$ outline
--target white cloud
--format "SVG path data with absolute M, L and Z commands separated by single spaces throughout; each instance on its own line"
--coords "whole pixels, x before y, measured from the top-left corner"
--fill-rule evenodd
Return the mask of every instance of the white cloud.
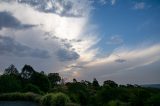
M 111 45 L 115 45 L 122 44 L 124 42 L 122 38 L 118 35 L 113 35 L 115 36 L 111 36 L 109 40 L 108 39 L 107 44 Z
M 99 2 L 103 5 L 105 5 L 109 3 L 112 5 L 115 5 L 116 1 L 117 0 L 99 0 Z
M 30 24 L 37 25 L 37 26 L 29 29 L 23 30 L 17 30 L 5 28 L 3 28 L 0 32 L 1 35 L 11 37 L 21 44 L 25 45 L 28 47 L 47 50 L 51 56 L 50 58 L 46 60 L 42 59 L 38 59 L 33 57 L 32 58 L 8 56 L 4 55 L 0 56 L 0 60 L 4 60 L 5 58 L 5 61 L 0 61 L 1 65 L 3 65 L 2 68 L 7 67 L 7 65 L 14 64 L 22 67 L 24 63 L 25 64 L 30 64 L 34 66 L 32 67 L 39 67 L 38 69 L 46 70 L 49 72 L 53 71 L 53 72 L 62 70 L 65 67 L 69 65 L 78 61 L 88 61 L 93 59 L 97 52 L 96 49 L 91 49 L 91 47 L 97 43 L 99 41 L 93 33 L 95 30 L 91 33 L 86 30 L 88 30 L 87 26 L 92 26 L 88 21 L 89 16 L 89 12 L 92 7 L 89 1 L 91 0 L 86 0 L 86 2 L 78 1 L 72 1 L 72 5 L 70 11 L 69 10 L 70 13 L 62 14 L 55 13 L 42 11 L 35 9 L 35 7 L 31 5 L 27 5 L 22 3 L 12 2 L 1 2 L 0 5 L 0 11 L 7 11 L 11 13 L 18 20 L 23 24 Z M 62 49 L 67 50 L 68 56 L 70 57 L 65 57 L 65 59 L 72 58 L 71 61 L 60 61 L 59 56 L 58 57 L 57 52 Z M 77 14 L 81 12 L 82 13 L 81 17 L 74 15 Z M 75 16 L 69 16 L 66 14 L 71 14 L 75 14 L 73 15 Z M 72 54 L 77 57 L 76 58 L 71 56 Z M 49 9 L 51 5 L 48 4 Z M 50 35 L 46 35 L 47 32 Z M 63 6 L 67 6 L 65 5 L 60 5 Z M 75 72 L 73 73 L 77 75 Z M 85 12 L 86 15 L 84 15 Z M 67 0 L 70 1 L 72 0 Z M 64 8 L 66 7 L 61 7 Z
M 145 7 L 145 3 L 143 2 L 139 2 L 141 3 L 137 3 L 134 5 L 134 9 L 144 9 Z
M 152 5 L 149 5 L 144 2 L 135 2 L 133 8 L 133 9 L 138 10 L 142 10 L 148 8 L 152 7 L 150 6 Z
M 73 0 L 11 0 L 13 1 L 5 0 L 1 0 L 4 2 L 16 2 L 27 5 L 27 6 L 31 6 L 35 9 L 42 12 L 49 13 L 54 13 L 62 16 L 75 17 L 79 17 L 83 16 L 88 15 L 92 7 L 91 5 L 92 1 L 93 0 L 75 0 L 77 1 Z
M 91 80 L 95 77 L 101 81 L 103 81 L 109 79 L 117 81 L 119 83 L 145 83 L 149 82 L 154 83 L 158 82 L 159 77 L 154 77 L 154 79 L 152 79 L 156 72 L 157 74 L 157 68 L 160 68 L 160 65 L 154 66 L 156 62 L 160 60 L 160 44 L 157 44 L 152 46 L 146 47 L 142 47 L 131 49 L 133 50 L 129 49 L 117 50 L 110 55 L 103 58 L 100 58 L 90 62 L 84 64 L 83 67 L 84 68 L 77 72 L 79 72 L 79 79 L 84 79 Z M 129 79 L 128 75 L 136 78 L 136 75 L 138 75 L 138 73 L 144 74 L 144 75 L 145 76 L 141 75 L 138 76 L 142 78 L 136 79 Z M 117 59 L 121 60 L 125 60 L 125 62 L 116 62 Z M 148 75 L 148 79 L 146 80 L 144 79 L 146 79 L 145 75 Z M 147 68 L 151 69 L 153 70 L 148 70 Z M 124 78 L 125 76 L 126 74 L 126 78 Z M 153 73 L 150 72 L 152 71 Z M 134 76 L 131 75 L 133 74 Z M 144 82 L 141 81 L 146 81 Z M 143 71 L 142 69 L 143 67 Z M 112 77 L 113 75 L 113 79 Z M 123 75 L 123 79 L 122 77 Z
M 111 4 L 114 5 L 116 2 L 116 0 L 111 0 Z
M 107 4 L 107 0 L 100 0 L 100 3 L 104 5 Z

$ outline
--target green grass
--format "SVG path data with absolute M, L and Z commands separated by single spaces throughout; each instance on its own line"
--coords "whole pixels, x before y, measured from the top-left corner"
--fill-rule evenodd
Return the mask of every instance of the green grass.
M 31 92 L 25 93 L 16 92 L 14 93 L 8 93 L 0 94 L 0 101 L 20 101 L 18 100 L 22 101 L 26 101 L 39 102 L 42 96 L 38 94 L 32 93 Z
M 41 105 L 42 106 L 80 106 L 75 104 L 70 103 L 70 99 L 69 98 L 66 94 L 62 93 L 58 92 L 60 93 L 48 93 L 45 95 L 41 95 L 30 92 L 26 93 L 14 92 L 16 93 L 8 93 L 0 94 L 0 101 L 29 101 L 37 103 Z

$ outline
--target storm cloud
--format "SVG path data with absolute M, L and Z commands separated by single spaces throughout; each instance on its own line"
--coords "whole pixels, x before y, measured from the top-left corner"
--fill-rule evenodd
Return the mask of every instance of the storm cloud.
M 25 57 L 29 56 L 29 57 L 44 58 L 48 58 L 50 57 L 48 52 L 44 50 L 38 49 L 37 48 L 35 49 L 32 48 L 20 43 L 16 41 L 12 38 L 11 37 L 3 36 L 0 35 L 0 54 L 3 55 L 10 55 L 21 57 Z
M 49 13 L 53 13 L 57 14 L 61 16 L 74 17 L 80 17 L 85 15 L 88 10 L 85 10 L 88 5 L 90 1 L 85 0 L 81 1 L 83 0 L 78 0 L 78 3 L 76 0 L 76 2 L 72 0 L 19 0 L 17 1 L 18 3 L 27 4 L 33 7 L 37 10 L 43 12 Z M 84 4 L 80 6 L 79 4 Z
M 81 56 L 79 54 L 72 50 L 64 49 L 62 48 L 58 50 L 57 55 L 59 60 L 62 61 L 69 61 L 76 60 Z

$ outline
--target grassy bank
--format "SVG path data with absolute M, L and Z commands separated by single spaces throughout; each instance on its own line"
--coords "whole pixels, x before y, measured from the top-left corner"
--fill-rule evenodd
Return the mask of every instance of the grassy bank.
M 37 103 L 41 106 L 79 106 L 79 105 L 72 103 L 70 103 L 70 99 L 69 98 L 66 94 L 62 93 L 48 93 L 45 95 L 41 95 L 30 92 L 26 93 L 14 92 L 16 93 L 8 93 L 0 94 L 0 101 L 28 101 Z
M 36 94 L 31 92 L 25 93 L 16 92 L 14 93 L 6 93 L 0 94 L 0 101 L 30 101 L 39 103 L 40 99 L 41 99 L 42 95 Z

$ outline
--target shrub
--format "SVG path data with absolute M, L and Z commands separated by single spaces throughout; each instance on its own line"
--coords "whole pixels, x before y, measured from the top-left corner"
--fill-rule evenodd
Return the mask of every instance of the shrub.
M 0 93 L 16 92 L 20 92 L 21 90 L 21 81 L 18 79 L 13 75 L 3 75 L 1 76 L 0 77 Z
M 160 106 L 160 93 L 156 94 L 155 94 L 150 97 L 148 101 L 148 104 L 152 106 Z
M 24 89 L 24 92 L 29 92 L 27 91 L 39 94 L 43 94 L 43 93 L 39 88 L 38 86 L 31 84 L 27 84 Z
M 66 106 L 66 105 L 70 100 L 68 96 L 63 93 L 58 93 L 52 94 L 54 93 L 48 93 L 50 94 L 46 94 L 43 98 L 42 96 L 41 103 L 42 105 L 47 106 Z
M 46 95 L 42 97 L 40 102 L 42 105 L 51 106 L 51 102 L 52 96 L 54 94 L 48 93 L 50 94 L 46 94 Z

